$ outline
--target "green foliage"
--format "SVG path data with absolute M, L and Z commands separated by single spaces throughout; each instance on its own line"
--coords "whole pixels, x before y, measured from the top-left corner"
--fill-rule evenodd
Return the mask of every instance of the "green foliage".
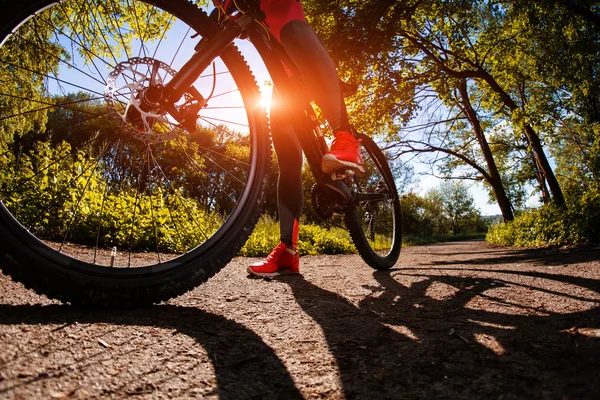
M 302 254 L 349 254 L 357 252 L 351 241 L 349 234 L 346 230 L 339 228 L 326 228 L 316 225 L 308 225 L 300 226 L 299 237 L 299 247 Z
M 48 60 L 44 56 L 44 52 L 65 57 L 65 51 L 59 46 L 46 42 L 51 35 L 51 28 L 36 28 L 26 25 L 21 28 L 18 35 L 14 36 L 2 46 L 2 64 L 0 68 L 0 91 L 2 95 L 0 102 L 0 140 L 5 140 L 5 138 L 14 134 L 19 134 L 43 127 L 46 121 L 46 114 L 45 107 L 39 107 L 47 102 L 48 93 L 43 89 L 44 75 L 53 73 L 58 70 L 58 63 L 55 59 Z
M 76 36 L 81 45 L 78 51 L 80 57 L 88 62 L 93 64 L 93 58 L 99 56 L 113 56 L 119 58 L 123 54 L 133 54 L 133 48 L 132 43 L 134 39 L 152 42 L 160 40 L 174 22 L 170 14 L 146 3 L 123 1 L 102 1 L 93 5 L 82 5 L 75 2 L 65 2 L 60 14 L 56 12 L 52 14 L 53 24 L 60 27 L 68 35 Z M 130 29 L 122 29 L 118 39 L 109 41 L 99 33 L 106 35 L 114 28 L 114 24 L 121 26 L 126 26 Z M 76 24 L 70 23 L 69 18 L 76 15 L 78 19 Z
M 407 238 L 414 237 L 421 238 L 442 236 L 451 234 L 460 235 L 485 232 L 488 225 L 474 206 L 473 200 L 466 186 L 457 182 L 444 182 L 438 188 L 430 190 L 424 197 L 411 192 L 401 197 L 403 237 Z
M 263 215 L 258 222 L 253 232 L 239 253 L 240 256 L 251 257 L 263 257 L 269 254 L 280 241 L 279 225 L 275 220 L 267 215 Z
M 65 239 L 82 244 L 96 244 L 104 248 L 114 246 L 139 250 L 159 250 L 163 252 L 185 252 L 201 241 L 205 241 L 222 223 L 222 217 L 217 213 L 209 213 L 195 200 L 163 191 L 160 187 L 148 187 L 146 191 L 137 192 L 131 187 L 113 191 L 107 190 L 106 181 L 94 168 L 98 163 L 90 163 L 82 152 L 72 153 L 71 147 L 65 142 L 53 149 L 48 142 L 36 142 L 35 153 L 21 155 L 18 165 L 10 152 L 2 152 L 0 159 L 0 192 L 3 202 L 19 222 L 41 239 L 61 241 Z
M 451 222 L 452 228 L 452 233 L 456 235 L 463 229 L 463 223 L 469 220 L 476 211 L 474 207 L 474 202 L 473 198 L 468 191 L 468 187 L 461 182 L 453 181 L 445 181 L 440 184 L 438 191 L 445 214 L 447 215 Z
M 569 202 L 567 211 L 552 205 L 547 205 L 538 209 L 525 211 L 519 214 L 512 222 L 495 225 L 490 228 L 486 237 L 487 241 L 493 244 L 510 246 L 527 247 L 555 246 L 591 243 L 600 243 L 600 193 L 597 189 L 587 192 L 582 196 Z
M 301 224 L 299 230 L 299 238 L 298 249 L 301 255 L 334 254 L 348 254 L 355 253 L 356 250 L 350 239 L 348 232 L 340 228 L 332 228 L 328 229 L 314 224 Z M 269 254 L 272 250 L 279 242 L 280 238 L 279 227 L 277 221 L 267 215 L 263 215 L 259 221 L 254 231 L 244 246 L 240 251 L 240 256 L 255 257 L 263 257 Z

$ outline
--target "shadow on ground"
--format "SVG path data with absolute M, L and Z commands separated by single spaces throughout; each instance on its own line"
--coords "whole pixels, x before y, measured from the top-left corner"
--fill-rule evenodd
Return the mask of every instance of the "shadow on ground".
M 518 251 L 454 262 L 431 261 L 430 268 L 406 268 L 373 273 L 378 286 L 371 287 L 373 294 L 356 302 L 300 277 L 285 279 L 299 305 L 322 329 L 329 349 L 335 360 L 342 385 L 341 398 L 546 398 L 600 399 L 600 336 L 581 334 L 587 329 L 600 333 L 600 309 L 597 296 L 600 292 L 600 281 L 543 270 L 545 265 L 566 265 L 583 259 L 597 260 L 599 255 L 592 250 L 567 254 L 554 251 Z M 149 309 L 111 312 L 78 310 L 68 306 L 0 305 L 0 324 L 61 324 L 102 322 L 116 325 L 139 325 L 171 328 L 194 339 L 206 349 L 214 366 L 220 398 L 301 398 L 300 393 L 284 364 L 257 334 L 238 323 L 196 308 L 161 305 Z M 550 311 L 529 304 L 522 298 L 508 300 L 492 295 L 495 291 L 509 288 L 536 291 L 541 295 L 560 296 L 591 305 L 584 312 Z M 485 265 L 520 263 L 534 263 L 542 268 L 534 271 L 493 270 Z M 552 289 L 520 283 L 519 278 L 539 278 L 553 283 Z M 453 294 L 432 297 L 431 289 L 439 285 L 454 288 Z M 574 285 L 584 290 L 575 292 L 559 289 L 565 285 Z M 479 307 L 477 300 L 494 307 Z
M 169 305 L 160 305 L 144 309 L 129 311 L 110 311 L 82 310 L 66 305 L 51 305 L 47 306 L 31 305 L 0 305 L 0 324 L 42 324 L 107 323 L 118 327 L 123 325 L 150 326 L 173 329 L 196 340 L 208 353 L 217 377 L 219 397 L 223 399 L 256 398 L 302 398 L 281 361 L 267 345 L 253 332 L 235 322 L 214 314 L 194 308 Z

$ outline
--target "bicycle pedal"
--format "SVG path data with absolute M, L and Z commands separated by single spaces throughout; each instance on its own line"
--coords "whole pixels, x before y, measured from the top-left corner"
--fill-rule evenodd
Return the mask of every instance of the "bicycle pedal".
M 335 181 L 338 180 L 342 180 L 354 177 L 355 171 L 351 169 L 347 169 L 345 170 L 338 170 L 331 173 L 331 179 Z

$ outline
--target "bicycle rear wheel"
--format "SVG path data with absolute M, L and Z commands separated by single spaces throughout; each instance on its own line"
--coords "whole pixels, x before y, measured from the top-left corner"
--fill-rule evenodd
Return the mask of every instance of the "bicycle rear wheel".
M 346 226 L 359 253 L 365 262 L 370 266 L 378 270 L 385 270 L 394 266 L 400 254 L 402 241 L 401 236 L 401 223 L 399 198 L 393 176 L 386 158 L 375 142 L 369 137 L 363 134 L 360 138 L 362 142 L 362 159 L 365 172 L 355 175 L 352 180 L 352 189 L 359 197 L 356 205 L 346 207 L 344 213 Z
M 270 143 L 266 117 L 254 77 L 238 50 L 232 44 L 220 55 L 170 111 L 162 110 L 158 104 L 149 104 L 150 96 L 143 95 L 151 85 L 165 85 L 191 56 L 198 41 L 217 34 L 219 27 L 201 10 L 187 1 L 165 0 L 69 0 L 62 2 L 32 0 L 19 3 L 0 34 L 0 61 L 0 268 L 14 279 L 53 298 L 84 305 L 127 306 L 154 303 L 176 296 L 202 283 L 230 261 L 253 230 L 263 198 L 270 161 Z M 194 121 L 181 123 L 175 115 L 194 115 Z

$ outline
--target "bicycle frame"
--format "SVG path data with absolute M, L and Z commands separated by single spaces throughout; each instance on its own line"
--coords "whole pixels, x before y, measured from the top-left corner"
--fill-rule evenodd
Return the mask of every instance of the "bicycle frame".
M 281 44 L 275 39 L 266 33 L 263 27 L 249 14 L 234 13 L 221 23 L 222 30 L 212 38 L 197 46 L 196 52 L 177 74 L 165 87 L 163 97 L 166 105 L 173 104 L 178 101 L 200 75 L 226 47 L 232 44 L 234 40 L 245 34 L 260 55 L 271 77 L 275 88 L 286 103 L 291 112 L 297 137 L 317 184 L 332 187 L 332 182 L 337 186 L 335 190 L 344 197 L 343 205 L 352 205 L 368 201 L 380 201 L 388 199 L 387 195 L 372 193 L 352 193 L 342 181 L 333 181 L 330 175 L 323 174 L 321 167 L 321 160 L 328 148 L 309 99 L 297 94 L 302 92 L 303 86 L 298 69 Z M 385 162 L 385 169 L 389 170 Z
M 223 30 L 212 38 L 199 45 L 196 52 L 171 81 L 165 86 L 163 96 L 165 104 L 172 104 L 178 101 L 200 75 L 213 61 L 221 52 L 243 33 L 247 34 L 250 41 L 254 46 L 263 60 L 275 87 L 281 97 L 285 99 L 288 107 L 292 110 L 294 123 L 300 144 L 310 167 L 318 183 L 323 184 L 323 176 L 320 164 L 321 159 L 327 150 L 327 146 L 314 112 L 307 99 L 303 99 L 297 95 L 298 91 L 293 89 L 301 85 L 297 68 L 280 43 L 271 37 L 267 37 L 263 29 L 248 13 L 236 19 L 234 14 L 231 19 L 226 19 L 222 24 Z M 290 77 L 283 64 L 290 70 L 294 72 L 294 78 Z

